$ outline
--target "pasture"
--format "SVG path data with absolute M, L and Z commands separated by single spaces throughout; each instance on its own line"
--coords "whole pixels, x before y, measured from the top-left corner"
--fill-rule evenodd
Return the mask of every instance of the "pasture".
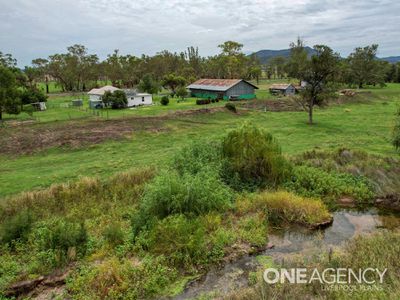
M 212 113 L 194 113 L 178 115 L 167 118 L 155 118 L 156 125 L 150 126 L 154 121 L 148 120 L 149 126 L 132 131 L 117 139 L 105 139 L 98 143 L 87 143 L 72 145 L 50 147 L 28 154 L 21 154 L 17 151 L 13 154 L 0 154 L 0 197 L 6 196 L 29 190 L 47 187 L 51 184 L 77 180 L 81 176 L 93 176 L 108 177 L 119 171 L 149 165 L 160 167 L 166 164 L 178 149 L 193 140 L 210 140 L 221 136 L 231 129 L 244 122 L 248 121 L 271 132 L 278 140 L 285 155 L 294 156 L 308 150 L 345 148 L 358 149 L 385 156 L 392 156 L 396 154 L 390 142 L 395 112 L 400 102 L 400 84 L 390 84 L 385 88 L 377 88 L 366 90 L 368 97 L 361 96 L 347 101 L 343 104 L 333 104 L 325 108 L 317 109 L 315 113 L 316 124 L 312 127 L 306 124 L 306 112 L 269 112 L 241 110 L 236 115 L 223 109 L 217 110 Z M 82 115 L 83 120 L 69 120 L 68 115 L 69 107 L 52 114 L 52 109 L 44 113 L 39 124 L 0 129 L 4 132 L 0 138 L 1 143 L 13 143 L 25 126 L 32 126 L 36 132 L 57 130 L 57 126 L 71 126 L 76 123 L 84 127 L 87 121 L 98 118 L 83 110 L 75 112 Z M 154 116 L 179 110 L 202 108 L 196 105 L 193 98 L 177 104 L 174 98 L 168 107 L 157 105 L 130 110 L 109 111 L 109 119 L 124 117 L 133 124 L 140 124 L 144 117 Z M 50 99 L 49 103 L 61 103 L 69 99 Z M 221 102 L 212 104 L 208 108 L 225 105 Z M 111 122 L 102 117 L 98 122 Z M 56 119 L 62 122 L 50 122 Z M 69 134 L 74 135 L 74 130 Z

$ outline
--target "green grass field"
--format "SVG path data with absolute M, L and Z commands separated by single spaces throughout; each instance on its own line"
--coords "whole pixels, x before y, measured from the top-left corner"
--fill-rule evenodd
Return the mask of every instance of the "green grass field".
M 82 176 L 94 176 L 107 177 L 119 171 L 147 165 L 163 166 L 176 150 L 192 140 L 208 140 L 221 136 L 242 122 L 249 121 L 270 131 L 278 140 L 285 155 L 292 156 L 311 149 L 333 149 L 343 147 L 362 150 L 386 156 L 396 155 L 390 141 L 395 112 L 400 102 L 400 84 L 390 84 L 387 88 L 370 90 L 374 96 L 368 103 L 349 103 L 316 110 L 315 115 L 316 124 L 312 127 L 306 124 L 307 116 L 305 112 L 261 112 L 243 111 L 237 115 L 227 112 L 194 115 L 166 120 L 164 125 L 166 130 L 159 132 L 139 132 L 124 140 L 108 142 L 79 149 L 52 149 L 35 154 L 13 157 L 0 156 L 0 197 L 49 186 L 53 183 L 58 183 L 77 179 Z M 196 107 L 192 99 L 184 103 L 172 103 L 169 107 L 155 106 L 132 110 L 132 114 L 144 116 L 158 114 L 163 112 Z M 117 117 L 130 113 L 130 110 L 110 112 L 110 118 Z M 51 123 L 45 123 L 43 128 L 51 128 Z M 79 113 L 90 115 L 90 112 L 83 111 Z M 52 119 L 49 108 L 48 120 Z M 213 105 L 223 105 L 218 103 Z

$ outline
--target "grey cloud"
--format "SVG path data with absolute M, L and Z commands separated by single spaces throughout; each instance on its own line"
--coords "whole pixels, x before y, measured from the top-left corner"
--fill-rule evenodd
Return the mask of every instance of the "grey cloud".
M 287 48 L 289 43 L 298 36 L 303 36 L 309 45 L 320 44 L 328 44 L 343 55 L 347 55 L 355 46 L 380 43 L 380 55 L 400 55 L 400 31 L 398 27 L 400 20 L 400 2 L 387 0 L 293 0 L 289 1 L 275 0 L 199 0 L 195 1 L 185 0 L 74 0 L 0 0 L 2 24 L 0 28 L 0 51 L 12 53 L 18 60 L 21 66 L 28 65 L 33 58 L 45 57 L 52 53 L 65 51 L 66 47 L 75 43 L 85 44 L 91 52 L 96 53 L 102 58 L 115 49 L 120 49 L 122 53 L 130 53 L 135 55 L 152 54 L 162 50 L 181 51 L 191 45 L 198 46 L 202 55 L 211 55 L 218 52 L 217 45 L 226 40 L 235 40 L 244 43 L 246 52 L 262 49 L 274 49 Z

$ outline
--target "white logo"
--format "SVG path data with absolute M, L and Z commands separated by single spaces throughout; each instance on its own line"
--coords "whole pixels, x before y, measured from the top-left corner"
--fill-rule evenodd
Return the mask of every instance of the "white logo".
M 311 283 L 316 281 L 322 284 L 365 284 L 372 285 L 378 283 L 382 283 L 388 268 L 386 268 L 382 271 L 376 268 L 370 268 L 354 270 L 350 268 L 328 268 L 321 271 L 317 269 L 308 270 L 307 268 L 295 268 L 287 269 L 283 268 L 279 269 L 273 268 L 269 268 L 264 271 L 263 277 L 266 283 L 271 284 L 288 282 L 294 284 L 304 284 Z

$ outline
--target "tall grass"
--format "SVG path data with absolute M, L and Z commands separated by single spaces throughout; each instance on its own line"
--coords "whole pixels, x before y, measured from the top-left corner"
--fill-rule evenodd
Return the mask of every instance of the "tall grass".
M 248 299 L 256 300 L 279 299 L 335 299 L 339 300 L 366 299 L 400 299 L 400 261 L 397 256 L 400 252 L 400 232 L 385 232 L 380 232 L 370 235 L 359 236 L 349 241 L 342 251 L 336 251 L 331 255 L 313 255 L 312 257 L 300 256 L 294 259 L 285 262 L 285 268 L 307 268 L 312 269 L 317 268 L 321 273 L 324 269 L 331 268 L 350 268 L 354 270 L 370 268 L 377 268 L 382 271 L 386 268 L 388 269 L 382 285 L 379 284 L 379 289 L 369 289 L 365 286 L 356 285 L 350 293 L 348 289 L 327 289 L 326 285 L 320 284 L 315 282 L 308 284 L 292 284 L 288 283 L 268 285 L 263 281 L 262 276 L 263 269 L 259 271 L 258 282 L 255 287 L 239 290 L 227 296 L 223 299 L 241 300 Z M 275 266 L 279 269 L 279 264 Z
M 325 222 L 329 222 L 332 218 L 327 208 L 320 200 L 316 199 L 301 197 L 285 191 L 279 191 L 277 192 L 265 192 L 246 198 L 240 198 L 237 202 L 237 211 L 242 214 L 252 212 L 265 211 L 269 222 L 275 225 L 296 224 L 310 226 Z

